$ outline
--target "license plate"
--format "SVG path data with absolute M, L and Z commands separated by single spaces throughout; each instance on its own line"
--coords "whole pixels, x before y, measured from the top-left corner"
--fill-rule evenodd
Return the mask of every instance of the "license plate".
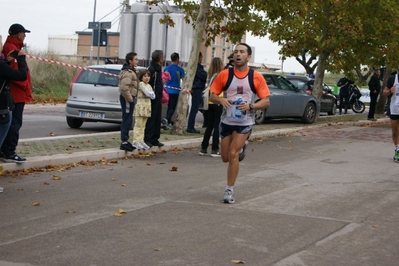
M 104 119 L 105 116 L 104 113 L 98 113 L 90 112 L 80 111 L 80 115 L 79 116 L 83 118 L 89 118 Z

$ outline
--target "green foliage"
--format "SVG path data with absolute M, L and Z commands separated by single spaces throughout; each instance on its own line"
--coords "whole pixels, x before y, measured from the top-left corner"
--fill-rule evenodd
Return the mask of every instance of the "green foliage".
M 65 102 L 68 96 L 69 90 L 69 85 L 73 77 L 77 73 L 78 69 L 58 65 L 39 60 L 28 58 L 27 61 L 31 74 L 33 90 L 33 97 L 36 102 Z M 52 60 L 81 66 L 83 64 L 78 59 L 62 57 L 52 54 L 46 54 L 42 52 L 34 53 L 29 54 L 39 57 Z

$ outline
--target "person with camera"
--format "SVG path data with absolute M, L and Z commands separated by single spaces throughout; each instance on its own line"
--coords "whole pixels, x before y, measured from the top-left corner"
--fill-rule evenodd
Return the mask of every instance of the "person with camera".
M 0 145 L 1 147 L 6 137 L 10 127 L 12 119 L 12 111 L 14 106 L 12 96 L 11 98 L 9 86 L 11 80 L 17 80 L 22 81 L 27 78 L 27 65 L 25 59 L 25 52 L 21 50 L 13 50 L 6 56 L 0 60 Z M 18 65 L 18 69 L 16 70 L 10 66 L 10 62 L 16 60 Z
M 342 113 L 342 109 L 344 103 L 344 114 L 347 114 L 348 105 L 350 93 L 350 85 L 355 83 L 349 79 L 345 76 L 339 80 L 337 84 L 338 87 L 340 87 L 339 92 L 339 102 L 340 100 L 339 107 L 339 112 L 340 116 Z
M 26 75 L 27 77 L 23 80 L 10 80 L 10 93 L 14 101 L 14 108 L 12 114 L 11 124 L 6 137 L 1 147 L 2 157 L 1 159 L 5 162 L 9 162 L 22 163 L 26 161 L 26 158 L 23 158 L 16 154 L 16 149 L 19 139 L 19 131 L 22 126 L 23 114 L 25 103 L 33 101 L 32 94 L 32 87 L 30 73 L 28 68 Z M 24 46 L 24 41 L 27 33 L 31 33 L 20 24 L 12 24 L 9 29 L 9 35 L 4 44 L 2 53 L 6 55 L 15 50 L 21 50 Z M 16 70 L 18 69 L 18 60 L 13 60 L 9 63 L 11 67 Z

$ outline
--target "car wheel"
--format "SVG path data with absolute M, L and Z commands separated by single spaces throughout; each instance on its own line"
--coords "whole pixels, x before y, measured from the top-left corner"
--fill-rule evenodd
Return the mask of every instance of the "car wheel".
M 306 123 L 307 124 L 311 124 L 315 122 L 317 112 L 316 107 L 314 103 L 308 103 L 304 111 L 304 113 L 302 117 L 302 122 Z
M 83 121 L 84 120 L 75 118 L 67 117 L 66 120 L 69 127 L 74 128 L 80 128 L 83 123 Z
M 265 120 L 265 116 L 266 110 L 264 109 L 258 109 L 260 110 L 256 110 L 254 116 L 256 126 L 257 125 L 263 124 Z
M 336 113 L 337 106 L 335 102 L 333 102 L 332 107 L 332 108 L 328 113 L 328 115 L 335 115 Z

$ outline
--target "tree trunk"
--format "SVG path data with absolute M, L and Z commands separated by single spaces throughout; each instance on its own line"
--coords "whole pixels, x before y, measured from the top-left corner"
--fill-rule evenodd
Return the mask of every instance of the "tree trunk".
M 327 60 L 329 56 L 329 53 L 327 52 L 322 52 L 319 56 L 317 69 L 316 70 L 314 85 L 313 94 L 318 100 L 320 102 L 322 94 L 323 83 L 325 71 L 327 63 Z
M 190 59 L 188 63 L 187 69 L 187 74 L 184 82 L 183 87 L 179 95 L 177 106 L 174 114 L 172 118 L 173 124 L 172 134 L 178 135 L 182 135 L 186 126 L 188 112 L 188 96 L 191 91 L 196 71 L 200 49 L 201 44 L 205 27 L 206 19 L 209 15 L 211 0 L 202 0 L 200 6 L 199 13 L 195 25 L 194 40 L 190 55 Z

